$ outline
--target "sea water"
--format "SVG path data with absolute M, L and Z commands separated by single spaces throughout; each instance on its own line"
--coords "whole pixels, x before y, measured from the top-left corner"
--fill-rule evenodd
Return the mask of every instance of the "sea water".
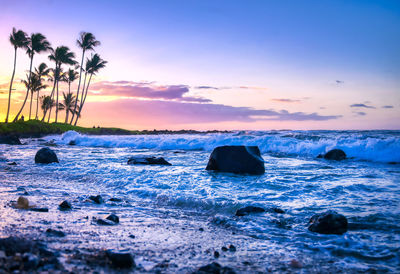
M 193 256 L 183 261 L 175 258 L 178 271 L 192 258 L 195 265 L 203 261 L 208 251 L 203 245 L 219 251 L 220 245 L 229 244 L 229 236 L 237 246 L 236 257 L 225 256 L 225 263 L 233 265 L 244 258 L 257 265 L 257 270 L 268 270 L 274 256 L 289 261 L 294 258 L 300 261 L 304 269 L 317 271 L 326 265 L 345 271 L 400 271 L 400 131 L 242 131 L 229 133 L 166 135 L 92 136 L 70 131 L 61 135 L 48 136 L 42 139 L 24 139 L 22 146 L 1 145 L 0 186 L 3 190 L 1 207 L 7 207 L 7 200 L 21 192 L 21 185 L 29 194 L 28 198 L 51 208 L 64 199 L 70 199 L 79 209 L 68 215 L 48 215 L 47 220 L 63 227 L 67 221 L 72 234 L 79 234 L 74 238 L 86 237 L 85 245 L 104 247 L 114 244 L 125 247 L 132 247 L 132 243 L 122 242 L 114 238 L 127 238 L 130 233 L 136 234 L 135 248 L 145 250 L 147 245 L 162 246 L 164 256 L 176 254 L 181 247 L 196 243 Z M 251 176 L 205 171 L 209 156 L 213 148 L 223 145 L 254 145 L 260 148 L 265 164 L 265 175 Z M 342 235 L 321 235 L 306 230 L 311 215 L 333 209 L 349 219 L 349 231 Z M 113 211 L 122 216 L 121 225 L 110 232 L 115 234 L 110 238 L 91 223 L 82 219 L 86 215 L 94 216 Z M 56 144 L 53 148 L 61 163 L 48 165 L 35 165 L 33 159 L 37 150 L 50 142 Z M 28 230 L 29 216 L 16 215 L 15 210 L 2 209 L 3 218 L 0 222 L 2 237 L 11 233 L 8 224 L 17 218 L 25 218 L 19 223 L 24 234 Z M 173 166 L 126 165 L 130 156 L 149 156 L 164 157 Z M 285 210 L 284 215 L 271 212 L 241 217 L 235 217 L 236 210 L 247 205 L 260 206 L 267 209 L 277 207 Z M 123 200 L 122 204 L 107 203 L 103 206 L 85 204 L 86 196 L 101 194 L 105 199 L 117 197 Z M 343 149 L 349 159 L 342 161 L 330 161 L 316 157 L 334 148 Z M 180 230 L 189 230 L 198 224 L 209 234 L 200 234 L 197 226 L 189 237 Z M 5 160 L 18 162 L 18 166 L 5 166 Z M 172 227 L 179 228 L 179 232 L 166 232 Z M 46 227 L 43 220 L 36 223 Z M 82 244 L 80 240 L 70 244 Z M 68 145 L 72 140 L 76 145 Z

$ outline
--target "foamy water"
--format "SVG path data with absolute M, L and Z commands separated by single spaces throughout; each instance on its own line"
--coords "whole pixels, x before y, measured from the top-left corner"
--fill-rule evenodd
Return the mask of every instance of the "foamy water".
M 87 136 L 71 131 L 59 136 L 49 136 L 43 139 L 54 142 L 58 145 L 54 148 L 61 163 L 44 166 L 34 164 L 33 157 L 43 141 L 33 139 L 23 140 L 28 144 L 21 146 L 1 145 L 4 157 L 19 164 L 15 167 L 2 167 L 0 175 L 0 185 L 10 190 L 23 185 L 36 201 L 44 199 L 43 204 L 50 207 L 67 197 L 93 214 L 111 209 L 109 204 L 89 209 L 84 202 L 86 196 L 100 194 L 107 198 L 118 197 L 128 202 L 130 206 L 111 207 L 133 225 L 139 216 L 141 222 L 150 223 L 156 219 L 179 223 L 186 221 L 200 224 L 240 236 L 241 252 L 250 256 L 272 255 L 278 249 L 282 256 L 303 258 L 304 268 L 313 268 L 318 262 L 329 263 L 342 270 L 358 270 L 399 271 L 400 231 L 400 165 L 393 162 L 400 162 L 400 132 L 394 131 L 341 132 L 313 131 L 273 131 L 269 132 L 240 132 L 225 134 L 108 136 Z M 266 174 L 260 176 L 246 176 L 204 171 L 212 148 L 220 145 L 258 145 L 265 161 Z M 307 231 L 307 222 L 312 215 L 330 209 L 335 210 L 349 218 L 350 230 L 343 235 L 321 235 Z M 127 166 L 127 158 L 139 155 L 163 156 L 173 166 Z M 267 208 L 279 207 L 285 210 L 285 214 L 267 213 L 255 216 L 235 217 L 235 210 L 246 205 L 255 205 Z M 351 159 L 339 162 L 316 159 L 317 155 L 333 148 L 342 148 Z M 112 231 L 117 234 L 127 228 L 122 225 Z M 75 141 L 76 146 L 68 146 L 69 141 Z M 106 247 L 115 242 L 103 243 Z M 208 245 L 213 245 L 214 241 L 208 240 Z M 159 230 L 164 226 L 160 220 Z

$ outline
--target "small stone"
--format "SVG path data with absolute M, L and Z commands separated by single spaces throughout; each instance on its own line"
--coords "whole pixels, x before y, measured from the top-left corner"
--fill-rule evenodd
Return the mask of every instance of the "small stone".
M 64 232 L 62 231 L 55 230 L 50 228 L 49 228 L 46 230 L 46 234 L 50 236 L 63 237 L 65 237 L 66 236 Z
M 199 228 L 199 231 L 203 232 L 204 230 L 204 228 Z
M 247 206 L 243 208 L 241 208 L 236 211 L 236 216 L 244 216 L 255 213 L 261 213 L 265 212 L 265 209 L 260 207 L 254 206 Z
M 97 204 L 102 204 L 103 202 L 103 197 L 102 199 L 101 195 L 96 195 L 98 196 L 91 196 L 88 198 Z
M 116 223 L 112 221 L 105 219 L 97 219 L 96 223 L 99 225 L 110 226 L 116 225 Z
M 8 162 L 7 165 L 11 166 L 15 166 L 18 164 L 15 162 Z
M 290 267 L 295 268 L 302 268 L 302 264 L 297 260 L 296 259 L 292 259 L 289 264 Z
M 214 256 L 215 258 L 219 258 L 220 257 L 220 253 L 218 251 L 214 251 Z
M 135 239 L 135 235 L 131 235 L 133 234 L 129 235 L 130 238 Z
M 309 222 L 308 230 L 319 233 L 324 234 L 342 234 L 346 232 L 348 228 L 348 222 L 346 217 L 331 210 L 326 211 L 326 212 L 312 216 Z
M 35 208 L 30 208 L 31 211 L 40 212 L 48 212 L 49 211 L 48 208 L 39 208 L 33 207 Z
M 122 199 L 118 198 L 110 198 L 109 201 L 116 202 L 122 202 Z
M 35 163 L 46 164 L 54 163 L 59 163 L 59 161 L 55 152 L 49 148 L 47 147 L 41 149 L 36 153 L 35 158 Z
M 195 273 L 215 273 L 220 274 L 218 273 L 225 274 L 233 274 L 236 272 L 231 268 L 227 267 L 223 267 L 219 264 L 215 262 L 212 263 L 207 265 L 199 268 Z
M 111 221 L 117 224 L 119 223 L 119 218 L 118 216 L 114 214 L 110 214 L 110 215 L 106 217 L 106 219 Z
M 282 214 L 286 212 L 280 208 L 276 207 L 275 207 L 271 209 L 273 210 L 272 211 L 276 213 Z
M 75 140 L 71 140 L 68 144 L 68 145 L 72 146 L 76 145 L 76 141 Z
M 107 250 L 106 253 L 107 257 L 111 262 L 112 266 L 116 268 L 130 268 L 135 267 L 135 264 L 133 256 L 130 253 L 122 251 L 122 252 L 116 251 L 118 252 L 116 252 L 112 250 Z
M 15 207 L 22 209 L 28 209 L 29 207 L 29 200 L 27 198 L 20 196 L 17 201 L 17 206 Z
M 236 247 L 235 246 L 231 244 L 230 246 L 229 244 L 229 251 L 234 252 L 236 252 Z
M 220 249 L 225 252 L 228 251 L 228 248 L 224 246 Z
M 66 200 L 64 201 L 61 203 L 60 202 L 59 209 L 59 210 L 64 211 L 71 210 L 72 208 L 71 204 Z

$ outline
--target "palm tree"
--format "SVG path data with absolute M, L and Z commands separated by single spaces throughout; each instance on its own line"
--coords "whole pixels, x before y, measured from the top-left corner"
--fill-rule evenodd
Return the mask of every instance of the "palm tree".
M 94 46 L 95 47 L 100 45 L 100 41 L 96 40 L 95 36 L 91 33 L 87 32 L 81 32 L 77 42 L 78 47 L 82 49 L 82 56 L 80 68 L 79 78 L 78 87 L 76 95 L 76 98 L 79 98 L 80 87 L 82 74 L 85 51 L 94 50 Z M 77 113 L 77 104 L 78 100 L 77 99 L 75 103 L 74 110 L 70 123 L 71 125 L 73 121 L 75 113 Z
M 57 90 L 56 103 L 55 105 L 56 109 L 56 115 L 55 122 L 57 122 L 58 118 L 58 83 L 60 79 L 60 73 L 62 64 L 75 65 L 76 61 L 74 60 L 75 56 L 76 55 L 72 52 L 71 52 L 69 48 L 65 46 L 60 46 L 53 50 L 52 51 L 48 58 L 50 60 L 55 62 L 55 75 L 52 93 L 51 94 L 51 98 L 53 99 L 56 86 L 57 86 Z M 49 115 L 49 119 L 50 119 L 52 107 L 50 109 Z
M 16 67 L 17 49 L 20 48 L 26 48 L 28 44 L 27 34 L 24 31 L 20 30 L 17 31 L 14 27 L 10 35 L 9 39 L 10 43 L 14 46 L 14 64 L 13 71 L 10 83 L 8 101 L 8 105 L 5 123 L 8 123 L 9 113 L 10 109 L 11 95 L 12 87 L 15 74 Z
M 73 83 L 78 77 L 78 72 L 77 72 L 73 69 L 69 69 L 67 73 L 65 75 L 65 79 L 68 84 L 68 93 L 71 93 L 71 83 Z
M 88 83 L 86 86 L 86 90 L 85 92 L 85 87 L 83 87 L 82 95 L 79 110 L 74 125 L 76 125 L 79 118 L 80 118 L 82 109 L 85 102 L 92 77 L 92 76 L 97 74 L 99 70 L 105 67 L 107 63 L 108 62 L 104 60 L 97 54 L 91 55 L 91 59 L 87 59 L 86 66 L 86 71 L 85 76 L 86 78 L 86 74 L 90 74 Z
M 45 63 L 41 63 L 36 69 L 35 67 L 35 74 L 38 75 L 39 79 L 42 79 L 43 76 L 47 76 L 49 74 L 50 70 Z M 40 90 L 37 90 L 37 97 L 36 102 L 37 100 L 36 109 L 35 119 L 38 120 L 38 116 L 39 102 L 39 97 Z
M 48 110 L 52 108 L 55 104 L 54 100 L 50 97 L 52 96 L 46 96 L 44 95 L 40 97 L 41 103 L 41 108 L 43 111 L 43 117 L 41 121 L 44 121 L 45 118 Z
M 68 94 L 63 93 L 63 97 L 64 97 L 63 103 L 60 103 L 59 108 L 66 111 L 65 123 L 67 124 L 68 122 L 69 112 L 73 113 L 74 111 L 74 106 L 76 101 L 75 94 L 74 96 L 71 92 L 67 93 Z
M 42 89 L 46 88 L 47 86 L 48 85 L 43 85 L 41 80 L 40 76 L 34 73 L 32 74 L 31 75 L 31 79 L 24 80 L 22 81 L 25 85 L 30 91 L 31 95 L 30 100 L 29 119 L 30 121 L 31 115 L 32 106 L 33 98 L 33 94 L 34 92 L 38 92 Z
M 28 40 L 27 53 L 30 58 L 30 63 L 29 76 L 28 81 L 32 80 L 31 79 L 32 68 L 33 60 L 35 53 L 39 53 L 47 51 L 50 49 L 50 44 L 47 40 L 45 36 L 40 33 L 33 33 L 29 39 L 28 37 Z M 27 88 L 26 95 L 22 106 L 15 118 L 14 122 L 18 120 L 19 116 L 23 110 L 24 107 L 28 97 L 30 85 L 28 85 Z

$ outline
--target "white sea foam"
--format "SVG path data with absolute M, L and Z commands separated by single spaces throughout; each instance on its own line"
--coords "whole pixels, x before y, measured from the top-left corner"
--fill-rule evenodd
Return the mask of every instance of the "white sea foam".
M 258 146 L 263 154 L 276 154 L 284 156 L 286 155 L 302 157 L 314 157 L 331 149 L 336 148 L 344 150 L 348 157 L 353 157 L 359 160 L 364 160 L 380 162 L 400 162 L 400 132 L 382 132 L 378 131 L 372 132 L 340 132 L 332 131 L 328 132 L 324 131 L 319 132 L 311 131 L 310 132 L 288 131 L 250 132 L 203 134 L 156 135 L 106 136 L 93 136 L 80 134 L 74 131 L 69 131 L 60 136 L 50 136 L 46 139 L 54 139 L 57 144 L 67 144 L 73 140 L 78 146 L 99 147 L 129 147 L 137 149 L 178 150 L 199 150 L 212 151 L 213 148 L 223 145 L 253 145 Z

